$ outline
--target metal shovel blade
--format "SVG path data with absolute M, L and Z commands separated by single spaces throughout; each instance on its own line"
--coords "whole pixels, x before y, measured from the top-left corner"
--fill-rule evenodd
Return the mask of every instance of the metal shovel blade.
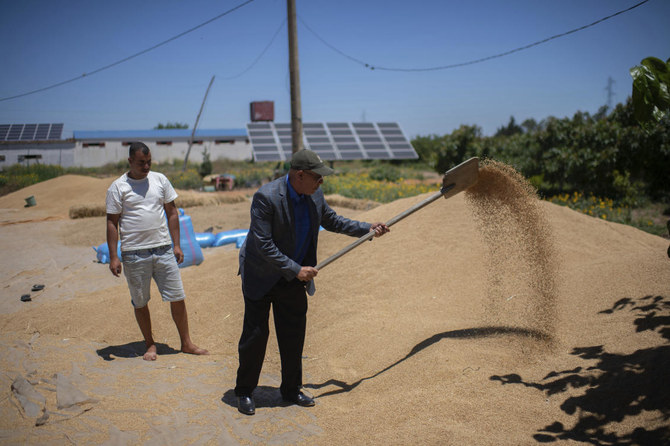
M 446 172 L 443 178 L 443 190 L 448 189 L 443 194 L 444 198 L 449 198 L 465 190 L 474 185 L 478 181 L 479 165 L 479 158 L 473 157 Z
M 441 190 L 394 217 L 385 224 L 389 227 L 422 208 L 443 196 L 449 198 L 467 189 L 475 184 L 478 180 L 479 164 L 479 159 L 474 157 L 458 165 L 446 172 L 444 176 Z M 318 264 L 315 268 L 319 270 L 355 248 L 364 242 L 374 238 L 374 232 L 370 232 Z

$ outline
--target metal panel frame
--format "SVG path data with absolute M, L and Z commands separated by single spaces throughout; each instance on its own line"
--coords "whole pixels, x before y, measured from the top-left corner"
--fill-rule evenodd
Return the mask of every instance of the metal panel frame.
M 304 147 L 314 151 L 327 161 L 366 159 L 417 159 L 418 155 L 399 125 L 394 122 L 382 122 L 378 123 L 362 122 L 321 122 L 321 123 L 303 123 L 303 139 Z M 291 123 L 257 122 L 247 123 L 247 133 L 252 146 L 252 154 L 255 161 L 286 161 L 291 159 Z
M 62 136 L 62 131 L 65 124 L 0 124 L 0 141 L 25 141 L 48 140 L 60 140 Z

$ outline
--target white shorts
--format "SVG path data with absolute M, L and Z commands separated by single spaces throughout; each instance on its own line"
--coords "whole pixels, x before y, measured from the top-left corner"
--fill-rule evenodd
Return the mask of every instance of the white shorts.
M 122 252 L 123 269 L 127 280 L 131 296 L 131 302 L 135 308 L 141 308 L 147 305 L 150 299 L 150 288 L 152 276 L 157 285 L 163 301 L 174 302 L 184 300 L 185 295 L 179 269 L 171 245 L 167 245 L 159 247 L 132 251 Z

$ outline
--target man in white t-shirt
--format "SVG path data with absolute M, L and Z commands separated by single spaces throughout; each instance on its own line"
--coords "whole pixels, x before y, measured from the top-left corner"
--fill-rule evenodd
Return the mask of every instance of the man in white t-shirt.
M 118 277 L 123 269 L 129 288 L 137 322 L 145 340 L 147 350 L 143 357 L 146 360 L 155 360 L 158 355 L 152 333 L 149 306 L 151 278 L 155 280 L 163 300 L 170 302 L 172 316 L 179 332 L 182 352 L 193 354 L 208 354 L 207 350 L 197 347 L 190 339 L 187 313 L 184 300 L 185 296 L 178 266 L 185 259 L 180 247 L 179 216 L 174 201 L 178 196 L 169 181 L 163 174 L 151 171 L 151 154 L 149 148 L 141 142 L 133 142 L 129 149 L 130 170 L 112 183 L 107 192 L 106 202 L 107 222 L 107 243 L 110 248 L 110 271 Z M 122 263 L 117 254 L 119 232 L 121 239 Z

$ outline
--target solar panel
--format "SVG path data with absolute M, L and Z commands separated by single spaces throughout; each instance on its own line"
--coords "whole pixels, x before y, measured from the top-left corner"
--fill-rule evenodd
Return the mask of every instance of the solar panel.
M 330 123 L 303 123 L 303 139 L 304 147 L 314 151 L 323 159 L 328 161 L 341 160 L 374 159 L 417 159 L 418 155 L 397 123 L 393 122 L 371 123 L 366 122 L 362 123 L 334 122 Z M 282 161 L 289 160 L 292 155 L 291 123 L 276 123 L 269 121 L 247 123 L 247 131 L 252 147 L 253 156 L 255 161 Z
M 51 124 L 39 124 L 38 127 L 36 134 L 36 139 L 40 140 L 43 139 L 47 139 L 49 133 L 50 125 Z
M 26 140 L 34 140 L 35 132 L 37 128 L 37 124 L 25 124 L 20 139 L 25 141 Z
M 8 141 L 19 140 L 22 132 L 23 130 L 23 124 L 19 125 L 15 124 L 10 126 L 10 128 L 6 138 Z
M 51 124 L 51 128 L 49 132 L 48 139 L 51 140 L 60 140 L 64 124 Z
M 6 124 L 0 125 L 0 141 L 23 141 L 46 140 L 60 140 L 62 135 L 64 124 Z

